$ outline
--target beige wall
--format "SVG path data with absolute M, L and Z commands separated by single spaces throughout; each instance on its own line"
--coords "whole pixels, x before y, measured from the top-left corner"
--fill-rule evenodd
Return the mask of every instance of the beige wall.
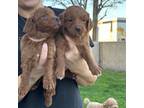
M 111 69 L 115 70 L 126 71 L 126 46 L 125 42 L 101 42 L 99 45 L 99 62 L 101 66 L 105 69 Z

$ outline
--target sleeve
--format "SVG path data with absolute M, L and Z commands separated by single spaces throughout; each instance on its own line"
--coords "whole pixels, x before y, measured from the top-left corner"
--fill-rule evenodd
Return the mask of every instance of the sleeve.
M 50 8 L 55 12 L 56 16 L 57 16 L 65 10 L 65 9 L 54 8 L 49 6 L 47 7 Z
M 93 41 L 89 35 L 89 43 L 90 47 L 94 47 L 94 45 Z
M 21 66 L 21 56 L 20 45 L 20 41 L 23 35 L 24 35 L 23 28 L 25 24 L 26 20 L 26 19 L 19 15 L 18 16 L 18 75 L 20 75 L 22 71 L 20 64 Z

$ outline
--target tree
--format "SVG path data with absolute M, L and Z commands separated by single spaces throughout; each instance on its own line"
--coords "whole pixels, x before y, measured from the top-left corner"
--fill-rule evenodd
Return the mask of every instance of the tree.
M 107 13 L 110 8 L 113 8 L 118 6 L 118 4 L 122 4 L 125 0 L 93 0 L 93 25 L 94 23 L 93 32 L 93 39 L 94 41 L 98 41 L 98 36 L 97 32 L 98 34 L 98 29 L 97 24 L 98 26 L 98 21 L 102 20 L 106 15 L 107 17 Z M 100 13 L 101 12 L 103 11 L 101 10 L 105 10 L 103 16 L 99 17 L 98 17 Z
M 66 8 L 70 5 L 77 5 L 83 7 L 85 10 L 87 8 L 87 4 L 88 0 L 50 0 L 53 1 L 54 4 L 58 4 L 61 5 Z
M 125 0 L 89 0 L 89 1 L 93 2 L 93 25 L 94 23 L 93 30 L 93 39 L 94 41 L 98 41 L 97 31 L 97 27 L 98 21 L 102 20 L 106 15 L 107 17 L 107 13 L 110 8 L 113 8 L 118 6 L 118 4 L 122 4 Z M 51 0 L 54 4 L 62 5 L 62 6 L 66 8 L 71 5 L 78 5 L 84 8 L 85 9 L 87 8 L 88 0 Z M 100 17 L 99 15 L 102 10 L 104 11 L 103 16 Z

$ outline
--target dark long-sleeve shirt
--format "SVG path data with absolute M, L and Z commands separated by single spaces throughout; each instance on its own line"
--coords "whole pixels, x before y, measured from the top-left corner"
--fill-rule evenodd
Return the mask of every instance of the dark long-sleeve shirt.
M 71 78 L 65 78 L 62 80 L 57 80 L 56 93 L 55 97 L 54 95 L 53 98 L 53 103 L 51 107 L 49 108 L 82 108 L 82 103 L 78 87 L 76 81 Z M 42 82 L 41 82 L 38 87 L 37 89 L 30 91 L 22 101 L 18 103 L 18 108 L 47 108 L 45 107 L 43 91 Z M 20 40 L 24 33 L 23 32 L 23 28 L 25 24 L 26 20 L 24 17 L 20 16 L 18 16 L 18 43 L 19 47 L 18 52 L 18 69 L 19 75 L 21 74 L 21 70 L 20 66 L 21 62 L 20 57 L 21 56 L 20 51 Z M 60 9 L 52 8 L 57 16 L 59 14 L 64 10 Z

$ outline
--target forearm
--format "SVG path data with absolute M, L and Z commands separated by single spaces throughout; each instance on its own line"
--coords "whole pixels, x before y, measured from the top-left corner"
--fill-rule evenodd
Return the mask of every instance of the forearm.
M 88 66 L 85 60 L 83 59 L 81 59 L 80 62 L 81 62 L 81 66 L 80 70 L 76 70 L 79 71 L 76 78 L 78 83 L 81 85 L 84 85 L 85 86 L 94 84 L 97 78 L 97 76 L 92 74 L 92 72 L 90 71 Z
M 29 87 L 27 93 L 29 92 L 29 91 L 36 82 L 43 76 L 44 72 L 42 69 L 43 68 L 38 68 L 33 70 L 32 70 L 31 74 L 29 78 Z M 19 75 L 18 78 L 18 87 L 20 87 L 21 79 L 21 75 Z M 18 100 L 20 101 L 25 97 L 18 97 Z
M 30 76 L 29 87 L 30 88 L 44 75 L 44 71 L 43 68 L 38 68 L 33 70 L 32 71 L 32 72 Z
M 44 71 L 42 71 L 42 68 L 38 68 L 40 69 L 36 69 L 32 70 L 31 74 L 29 80 L 30 78 L 29 82 L 29 86 L 30 88 L 41 78 L 44 73 Z M 21 75 L 19 75 L 18 78 L 18 88 L 20 86 L 21 80 Z M 37 71 L 37 72 L 36 73 L 36 71 Z
M 97 76 L 92 76 L 90 80 L 86 80 L 82 77 L 78 76 L 76 76 L 76 80 L 79 85 L 84 86 L 89 86 L 95 83 L 95 82 L 97 78 Z
M 89 69 L 88 64 L 86 62 L 81 56 L 79 52 L 79 51 L 75 45 L 75 43 L 67 36 L 65 36 L 65 39 L 68 41 L 69 49 L 70 47 L 69 51 L 68 51 L 65 53 L 66 61 L 65 60 L 66 64 L 66 68 L 68 68 L 72 73 L 76 74 L 77 78 L 76 79 L 78 83 L 82 85 L 86 85 L 91 84 L 95 82 L 97 78 L 97 76 L 94 76 Z
M 84 59 L 82 58 L 80 58 L 80 59 L 73 63 L 69 61 L 66 62 L 66 63 L 68 67 L 71 71 L 72 72 L 76 74 L 76 80 L 78 84 L 86 86 L 84 85 L 90 85 L 94 83 L 96 81 L 97 77 L 96 75 L 93 75 L 89 69 L 88 65 Z

